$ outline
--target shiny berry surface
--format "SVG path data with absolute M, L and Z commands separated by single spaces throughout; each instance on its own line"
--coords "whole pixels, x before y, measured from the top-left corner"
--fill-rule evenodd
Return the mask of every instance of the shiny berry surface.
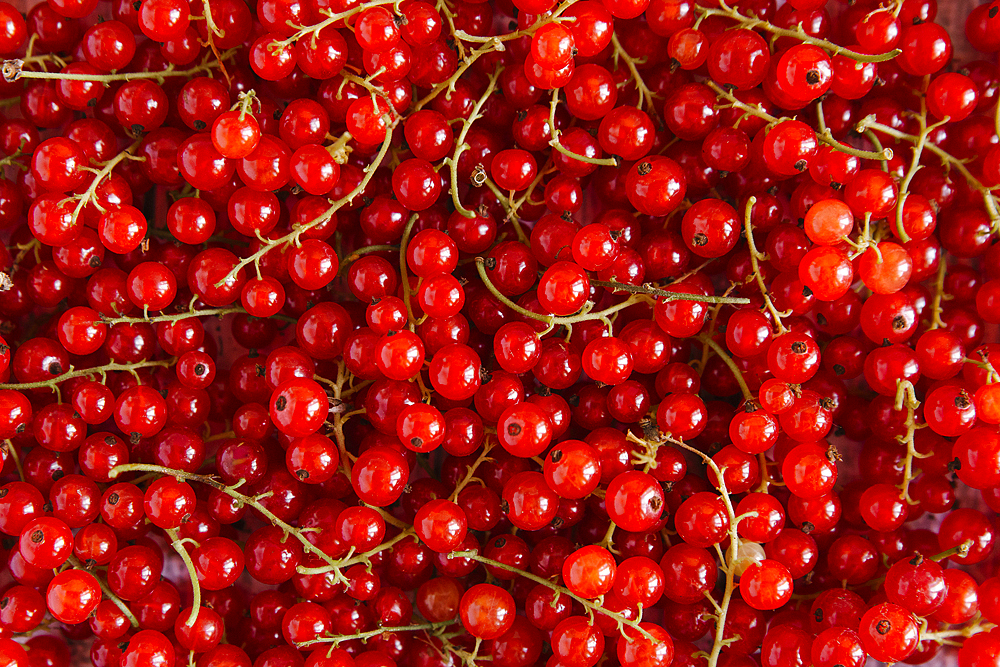
M 50 0 L 19 5 L 0 1 L 0 242 L 0 550 L 0 665 L 27 667 L 373 667 L 863 667 L 867 662 L 992 667 L 1000 654 L 997 514 L 1000 509 L 1000 180 L 998 3 L 655 0 L 322 1 L 318 0 Z

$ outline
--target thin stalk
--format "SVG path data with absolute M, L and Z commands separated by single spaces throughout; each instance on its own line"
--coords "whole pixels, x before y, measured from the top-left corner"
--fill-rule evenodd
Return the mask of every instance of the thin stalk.
M 931 305 L 931 320 L 930 329 L 944 328 L 945 324 L 941 316 L 943 311 L 942 306 L 942 301 L 946 299 L 944 292 L 944 282 L 947 271 L 946 252 L 942 249 L 935 281 Z
M 550 106 L 550 111 L 549 126 L 551 137 L 549 144 L 559 152 L 573 159 L 583 162 L 600 166 L 612 166 L 616 167 L 620 164 L 616 158 L 594 158 L 576 153 L 568 149 L 560 143 L 559 138 L 560 132 L 557 128 L 555 122 L 555 113 L 558 105 L 560 88 L 555 88 L 552 92 Z
M 648 112 L 653 116 L 657 116 L 656 103 L 656 97 L 653 92 L 649 89 L 636 66 L 636 62 L 621 45 L 616 33 L 612 32 L 611 42 L 614 50 L 614 56 L 616 63 L 619 58 L 624 61 L 636 86 L 639 97 L 637 104 L 640 107 L 645 106 Z
M 130 463 L 117 466 L 109 471 L 109 478 L 114 479 L 122 473 L 132 471 L 155 472 L 163 475 L 200 483 L 210 486 L 251 507 L 259 512 L 274 525 L 296 538 L 307 552 L 320 558 L 331 565 L 337 565 L 336 561 L 306 539 L 302 533 L 276 516 L 253 497 L 247 496 L 209 476 L 191 473 L 153 464 Z
M 913 146 L 910 164 L 904 177 L 900 184 L 896 208 L 895 224 L 898 238 L 904 243 L 910 242 L 910 238 L 903 226 L 903 215 L 905 201 L 909 193 L 909 186 L 914 176 L 921 167 L 920 161 L 929 133 L 938 127 L 949 121 L 948 117 L 928 127 L 927 122 L 926 95 L 920 94 L 920 112 L 915 117 L 919 125 L 918 141 Z M 925 93 L 930 77 L 924 77 L 924 83 L 923 88 Z
M 4 447 L 13 460 L 20 479 L 23 483 L 25 480 L 24 471 L 16 447 L 10 439 L 4 441 Z
M 322 644 L 331 643 L 335 645 L 344 642 L 358 640 L 365 641 L 370 638 L 380 635 L 387 632 L 405 632 L 425 630 L 433 630 L 455 624 L 459 621 L 454 620 L 430 623 L 416 624 L 404 626 L 385 626 L 372 630 L 349 635 L 339 635 L 317 639 L 311 642 L 300 643 L 296 645 L 299 649 L 307 648 Z
M 754 400 L 754 394 L 749 388 L 739 368 L 729 354 L 710 336 L 699 336 L 698 340 L 711 349 L 730 369 L 739 386 L 745 401 L 750 401 Z
M 249 256 L 240 260 L 236 265 L 223 279 L 216 283 L 216 287 L 221 286 L 235 277 L 244 267 L 257 262 L 270 251 L 286 244 L 297 243 L 303 233 L 327 221 L 339 209 L 350 202 L 364 190 L 385 158 L 391 145 L 393 136 L 392 128 L 387 128 L 386 136 L 378 153 L 372 162 L 365 169 L 365 174 L 361 181 L 346 196 L 335 202 L 324 212 L 309 222 L 299 225 L 290 232 L 276 239 L 271 240 L 256 252 Z
M 481 115 L 481 110 L 495 89 L 496 83 L 502 70 L 498 67 L 489 78 L 487 87 L 474 106 L 468 118 L 463 121 L 462 128 L 455 142 L 454 152 L 448 160 L 450 172 L 450 190 L 453 203 L 457 212 L 467 218 L 475 218 L 475 213 L 462 205 L 459 192 L 458 163 L 462 153 L 471 148 L 466 142 L 466 137 L 473 124 Z M 401 245 L 405 247 L 405 243 Z
M 483 449 L 478 458 L 471 465 L 467 466 L 467 471 L 465 476 L 456 486 L 449 498 L 454 503 L 461 492 L 469 483 L 475 479 L 475 475 L 479 466 L 483 463 L 490 460 L 489 454 L 493 447 L 493 442 L 489 439 L 484 441 Z
M 137 619 L 130 609 L 108 586 L 106 582 L 102 580 L 100 576 L 93 572 L 76 556 L 71 554 L 67 561 L 73 568 L 90 572 L 98 582 L 103 594 L 103 598 L 110 600 L 114 604 L 115 604 L 127 619 L 133 628 L 138 628 L 139 624 Z
M 760 271 L 759 262 L 766 257 L 757 250 L 755 243 L 751 219 L 752 209 L 757 200 L 754 196 L 750 196 L 747 201 L 744 216 L 744 232 L 748 247 L 753 275 L 763 298 L 765 306 L 772 317 L 780 335 L 787 332 L 781 318 L 791 313 L 781 313 L 774 305 Z
M 567 588 L 558 585 L 549 580 L 527 571 L 516 568 L 505 563 L 482 556 L 476 551 L 461 551 L 449 553 L 449 558 L 468 558 L 492 567 L 508 571 L 547 587 L 561 595 L 565 595 L 578 602 L 590 612 L 603 614 L 612 618 L 621 626 L 627 626 L 635 630 L 648 639 L 658 643 L 658 640 L 641 626 L 638 621 L 626 618 L 620 613 L 607 610 L 602 605 L 573 593 Z
M 446 80 L 436 85 L 426 96 L 416 103 L 413 111 L 419 111 L 427 104 L 437 97 L 442 92 L 447 91 L 447 95 L 454 91 L 455 84 L 462 75 L 478 58 L 487 53 L 494 51 L 504 51 L 505 47 L 500 39 L 496 37 L 490 37 L 483 46 L 472 51 L 468 57 L 464 59 L 455 72 Z
M 221 317 L 227 315 L 240 313 L 247 314 L 245 310 L 241 307 L 230 307 L 228 308 L 222 308 L 199 310 L 190 310 L 179 313 L 171 314 L 156 315 L 147 317 L 130 317 L 102 318 L 101 322 L 108 325 L 112 325 L 122 323 L 149 323 L 170 322 L 195 317 L 199 318 L 217 316 Z
M 141 79 L 153 79 L 161 81 L 168 77 L 187 77 L 211 71 L 213 68 L 222 66 L 222 61 L 230 58 L 235 54 L 236 48 L 222 54 L 222 59 L 210 60 L 206 57 L 200 65 L 184 70 L 177 70 L 172 63 L 165 70 L 157 72 L 122 72 L 111 74 L 85 74 L 58 72 L 32 71 L 23 69 L 25 62 L 19 59 L 5 60 L 0 67 L 0 71 L 7 82 L 13 82 L 23 78 L 28 79 L 41 79 L 102 82 L 127 81 Z
M 399 263 L 404 304 L 407 312 L 409 325 L 412 331 L 413 326 L 417 319 L 414 313 L 411 302 L 412 292 L 410 287 L 407 266 L 407 248 L 413 227 L 418 217 L 417 213 L 410 216 L 410 217 L 403 231 L 399 248 Z
M 710 88 L 719 96 L 727 100 L 733 107 L 764 120 L 770 124 L 777 124 L 790 118 L 784 117 L 776 117 L 767 113 L 758 105 L 750 105 L 740 100 L 731 93 L 712 81 L 706 81 L 706 85 Z M 817 134 L 817 140 L 832 147 L 836 150 L 864 159 L 875 160 L 891 159 L 892 155 L 891 149 L 881 149 L 876 152 L 860 150 L 836 140 L 828 130 Z
M 98 171 L 87 190 L 79 196 L 78 201 L 72 216 L 73 220 L 76 220 L 83 209 L 87 204 L 93 201 L 95 206 L 103 213 L 103 207 L 94 200 L 98 188 L 103 180 L 108 177 L 116 166 L 122 161 L 132 156 L 141 143 L 141 139 L 135 141 L 125 149 L 104 163 L 100 171 Z
M 924 148 L 940 158 L 942 162 L 959 171 L 966 180 L 968 184 L 982 196 L 986 210 L 991 220 L 993 233 L 1000 231 L 1000 212 L 996 199 L 991 190 L 980 182 L 969 170 L 963 162 L 932 142 L 927 142 L 925 137 Z M 877 122 L 872 115 L 861 120 L 856 127 L 859 132 L 876 131 L 906 142 L 917 144 L 921 141 L 920 137 L 902 132 L 893 128 Z
M 926 458 L 931 454 L 921 454 L 915 450 L 914 436 L 917 428 L 915 417 L 916 410 L 920 407 L 920 403 L 916 398 L 914 387 L 909 380 L 897 380 L 897 391 L 895 399 L 895 410 L 906 410 L 907 416 L 905 422 L 906 432 L 902 435 L 897 436 L 897 441 L 904 445 L 907 449 L 904 459 L 904 478 L 899 486 L 901 499 L 911 505 L 918 503 L 909 496 L 909 487 L 913 479 L 913 463 L 915 459 Z
M 738 555 L 740 540 L 737 530 L 738 524 L 738 518 L 734 509 L 725 485 L 724 472 L 707 454 L 681 441 L 668 436 L 667 440 L 680 447 L 699 456 L 716 475 L 720 495 L 728 515 L 729 521 L 729 536 L 730 540 L 727 554 L 725 560 L 719 564 L 726 577 L 722 601 L 716 604 L 716 625 L 711 652 L 708 656 L 708 667 L 717 667 L 721 651 L 728 643 L 724 636 L 725 632 L 725 622 L 732 597 L 735 590 L 735 572 L 734 568 Z
M 0 384 L 0 389 L 11 389 L 19 391 L 49 387 L 54 389 L 56 385 L 73 378 L 97 375 L 104 376 L 107 372 L 118 371 L 131 371 L 147 367 L 169 367 L 175 363 L 175 359 L 160 361 L 145 361 L 128 364 L 111 363 L 100 366 L 76 370 L 72 365 L 68 371 L 49 380 L 29 383 L 18 383 Z
M 485 180 L 485 185 L 491 190 L 507 213 L 505 219 L 511 222 L 520 241 L 526 245 L 530 245 L 530 240 L 524 230 L 516 213 L 516 206 L 508 194 L 503 193 L 488 175 Z M 536 176 L 535 183 L 541 179 L 541 173 Z
M 617 290 L 639 294 L 648 294 L 665 301 L 685 301 L 704 302 L 716 304 L 744 305 L 750 303 L 749 299 L 741 297 L 735 297 L 693 294 L 669 291 L 648 283 L 641 285 L 635 285 L 614 281 L 592 280 L 590 284 L 613 290 Z
M 192 609 L 185 623 L 188 627 L 192 627 L 196 621 L 201 607 L 201 590 L 194 564 L 184 545 L 184 541 L 180 538 L 178 529 L 165 529 L 164 531 L 171 541 L 171 545 L 181 558 L 184 563 L 191 581 L 193 594 Z
M 340 463 L 345 472 L 347 479 L 351 479 L 352 469 L 352 462 L 346 448 L 346 440 L 343 429 L 344 423 L 343 415 L 339 412 L 334 414 L 333 419 L 333 433 L 334 439 L 337 444 L 340 457 Z M 343 358 L 337 361 L 337 379 L 333 386 L 334 400 L 343 400 L 343 386 L 346 381 L 346 376 L 347 372 Z
M 897 48 L 885 53 L 877 54 L 866 54 L 847 49 L 833 42 L 813 37 L 804 31 L 800 23 L 795 30 L 778 27 L 764 20 L 746 16 L 735 9 L 728 6 L 725 0 L 718 0 L 721 9 L 715 9 L 694 5 L 695 10 L 703 16 L 715 15 L 736 20 L 746 29 L 761 29 L 778 37 L 790 37 L 821 48 L 828 51 L 833 55 L 842 55 L 850 59 L 860 62 L 882 62 L 891 60 L 900 54 L 901 50 Z

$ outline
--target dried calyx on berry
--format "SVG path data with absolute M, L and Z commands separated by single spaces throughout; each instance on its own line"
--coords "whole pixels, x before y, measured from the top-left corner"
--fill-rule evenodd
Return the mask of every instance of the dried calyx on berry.
M 0 125 L 0 329 L 0 530 L 12 580 L 0 597 L 0 652 L 11 665 L 64 664 L 85 647 L 96 667 L 170 665 L 183 653 L 200 666 L 417 667 L 454 663 L 525 667 L 550 656 L 554 667 L 788 664 L 804 654 L 817 667 L 925 660 L 956 648 L 959 667 L 993 664 L 1000 651 L 995 512 L 1000 509 L 1000 339 L 1000 151 L 996 122 L 1000 15 L 993 1 L 944 26 L 932 0 L 833 7 L 820 0 L 736 6 L 712 0 L 548 0 L 340 3 L 209 0 L 194 8 L 181 0 L 50 0 L 22 13 L 0 0 L 5 113 Z M 952 48 L 959 36 L 982 57 Z

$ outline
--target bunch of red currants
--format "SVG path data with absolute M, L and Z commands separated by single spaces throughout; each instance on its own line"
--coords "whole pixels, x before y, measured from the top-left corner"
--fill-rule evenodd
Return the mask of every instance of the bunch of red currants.
M 863 667 L 868 662 L 1000 667 L 1000 136 L 1000 0 L 978 6 L 951 33 L 936 22 L 937 0 L 255 0 L 46 0 L 24 15 L 0 1 L 0 667 L 551 667 Z M 952 50 L 983 57 L 958 63 Z

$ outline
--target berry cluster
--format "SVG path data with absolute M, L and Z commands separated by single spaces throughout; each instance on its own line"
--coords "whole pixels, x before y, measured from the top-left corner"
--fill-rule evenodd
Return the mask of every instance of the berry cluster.
M 867 660 L 1000 667 L 1000 559 L 995 552 L 1000 502 L 1000 80 L 1000 0 L 977 6 L 957 32 L 936 24 L 937 0 L 738 0 L 255 0 L 46 0 L 24 15 L 0 0 L 0 460 L 0 667 L 136 667 L 863 667 Z M 970 63 L 953 62 L 953 37 L 987 55 Z

